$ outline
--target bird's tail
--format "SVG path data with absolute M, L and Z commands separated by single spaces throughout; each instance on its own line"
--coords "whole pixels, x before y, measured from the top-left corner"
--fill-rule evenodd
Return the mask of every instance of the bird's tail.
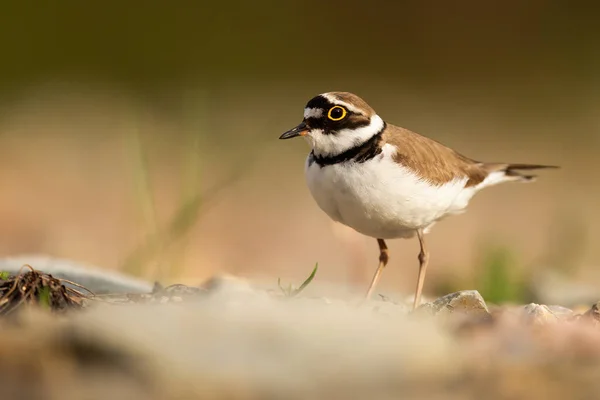
M 540 169 L 554 169 L 559 168 L 558 166 L 531 164 L 516 164 L 498 163 L 484 163 L 483 167 L 487 170 L 490 175 L 496 173 L 493 175 L 503 175 L 504 181 L 518 181 L 529 182 L 535 180 L 537 176 L 524 172 L 525 171 L 530 171 Z

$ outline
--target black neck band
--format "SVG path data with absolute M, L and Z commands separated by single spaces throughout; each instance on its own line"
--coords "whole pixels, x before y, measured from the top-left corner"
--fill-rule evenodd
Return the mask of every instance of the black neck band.
M 319 156 L 315 155 L 313 150 L 310 155 L 310 163 L 315 162 L 321 167 L 340 163 L 353 160 L 352 161 L 361 163 L 369 160 L 380 154 L 382 150 L 379 144 L 383 133 L 386 127 L 385 121 L 382 128 L 367 141 L 357 146 L 351 148 L 337 155 L 331 155 Z

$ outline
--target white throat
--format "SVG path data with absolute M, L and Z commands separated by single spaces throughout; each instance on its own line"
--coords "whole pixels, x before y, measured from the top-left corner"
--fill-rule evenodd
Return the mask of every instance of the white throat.
M 384 121 L 377 115 L 372 115 L 369 125 L 355 129 L 343 129 L 330 134 L 324 134 L 321 129 L 313 129 L 309 131 L 305 137 L 312 148 L 315 155 L 320 156 L 334 156 L 342 153 L 350 149 L 361 145 L 366 142 L 383 129 L 384 125 Z

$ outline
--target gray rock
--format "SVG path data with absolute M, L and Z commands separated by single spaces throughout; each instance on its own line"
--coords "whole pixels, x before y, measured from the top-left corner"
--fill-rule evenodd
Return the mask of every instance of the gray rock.
M 490 314 L 487 306 L 484 300 L 478 291 L 474 290 L 466 290 L 449 294 L 439 298 L 432 302 L 421 305 L 418 310 L 421 311 L 426 311 L 434 315 L 445 315 L 454 313 L 458 313 L 476 316 L 489 316 Z
M 523 307 L 523 317 L 531 323 L 535 324 L 542 325 L 550 323 L 555 323 L 559 320 L 558 316 L 553 313 L 548 306 L 531 303 Z
M 120 293 L 146 293 L 152 291 L 153 283 L 114 271 L 102 269 L 71 260 L 63 259 L 40 255 L 20 255 L 18 256 L 0 258 L 0 271 L 5 271 L 16 275 L 25 264 L 29 265 L 35 269 L 52 275 L 57 278 L 66 279 L 84 286 L 97 294 Z M 68 287 L 73 285 L 66 284 Z

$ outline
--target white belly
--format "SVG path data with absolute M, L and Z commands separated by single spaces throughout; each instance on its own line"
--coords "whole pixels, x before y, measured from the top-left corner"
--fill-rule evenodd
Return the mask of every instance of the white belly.
M 441 186 L 435 186 L 419 179 L 413 172 L 395 163 L 392 158 L 393 149 L 386 146 L 381 154 L 365 163 L 355 163 L 349 162 L 331 165 L 321 168 L 318 164 L 306 165 L 306 177 L 309 190 L 320 208 L 334 220 L 344 224 L 367 236 L 386 239 L 414 236 L 417 229 L 425 229 L 443 217 L 463 211 L 470 199 L 476 193 L 476 188 L 465 188 L 466 177 L 457 179 Z

